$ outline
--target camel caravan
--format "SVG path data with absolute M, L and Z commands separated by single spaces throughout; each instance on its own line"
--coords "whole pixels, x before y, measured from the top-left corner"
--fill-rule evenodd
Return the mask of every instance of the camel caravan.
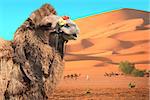
M 76 74 L 69 74 L 64 76 L 64 79 L 72 79 L 77 80 L 81 75 L 82 74 L 78 74 L 74 73 Z
M 115 76 L 120 76 L 121 74 L 121 76 L 125 74 L 121 73 L 113 72 L 108 73 L 106 72 L 105 71 L 104 76 L 110 77 Z

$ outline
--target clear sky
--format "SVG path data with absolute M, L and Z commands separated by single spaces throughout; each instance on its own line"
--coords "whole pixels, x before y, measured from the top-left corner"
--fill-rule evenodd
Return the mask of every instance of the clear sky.
M 5 38 L 3 39 L 11 40 L 13 37 L 13 35 L 16 30 L 25 20 L 31 13 L 45 3 L 49 3 L 54 6 L 54 7 L 59 15 L 68 15 L 73 19 L 84 17 L 95 14 L 97 14 L 108 11 L 123 8 L 130 8 L 147 11 L 150 11 L 150 0 L 0 0 L 0 38 Z

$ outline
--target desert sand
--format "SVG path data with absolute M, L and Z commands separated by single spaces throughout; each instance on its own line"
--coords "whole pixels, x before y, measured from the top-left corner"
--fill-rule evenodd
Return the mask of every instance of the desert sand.
M 77 79 L 69 78 L 62 79 L 56 90 L 51 98 L 55 99 L 68 100 L 76 100 L 80 99 L 85 100 L 110 100 L 108 99 L 115 100 L 149 100 L 149 77 L 134 77 L 130 76 L 122 75 L 118 67 L 118 63 L 121 61 L 128 61 L 134 63 L 136 68 L 150 70 L 149 50 L 150 36 L 150 27 L 148 14 L 150 14 L 149 12 L 147 12 L 131 9 L 122 9 L 104 13 L 95 15 L 75 20 L 76 24 L 80 27 L 80 35 L 78 40 L 67 43 L 65 60 L 66 60 L 64 75 L 65 76 L 77 73 L 79 76 Z M 112 72 L 120 74 L 116 76 L 108 77 L 104 76 L 105 73 L 112 73 Z M 135 82 L 136 85 L 135 88 L 130 89 L 127 85 L 131 82 Z M 85 94 L 86 90 L 90 90 L 91 94 Z

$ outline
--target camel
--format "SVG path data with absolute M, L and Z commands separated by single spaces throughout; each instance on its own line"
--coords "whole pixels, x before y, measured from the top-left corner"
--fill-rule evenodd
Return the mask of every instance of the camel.
M 76 40 L 79 32 L 79 29 L 75 23 L 68 17 L 61 17 L 56 14 L 56 12 L 53 7 L 49 4 L 45 4 L 40 8 L 32 13 L 28 19 L 18 28 L 14 35 L 14 39 L 12 41 L 8 41 L 1 39 L 0 40 L 0 100 L 47 100 L 49 95 L 51 95 L 56 86 L 59 82 L 62 76 L 64 68 L 64 45 L 70 40 Z

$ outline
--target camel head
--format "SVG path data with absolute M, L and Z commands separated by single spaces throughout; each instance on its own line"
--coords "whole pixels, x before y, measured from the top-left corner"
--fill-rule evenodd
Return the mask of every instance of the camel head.
M 69 41 L 67 40 L 76 40 L 78 36 L 79 32 L 79 28 L 78 27 L 69 17 L 65 16 L 61 17 L 56 15 L 50 14 L 52 15 L 47 16 L 42 19 L 38 25 L 39 28 L 44 30 L 45 31 L 47 32 L 45 33 L 49 33 L 49 45 L 55 48 L 58 52 L 62 54 L 62 58 L 63 57 L 64 43 L 67 42 Z
M 50 15 L 45 17 L 41 20 L 41 21 L 39 25 L 39 26 L 44 27 L 45 27 L 51 31 L 53 30 L 53 32 L 55 32 L 57 34 L 62 34 L 64 40 L 76 40 L 79 32 L 79 29 L 75 23 L 67 16 L 60 17 L 56 15 Z

